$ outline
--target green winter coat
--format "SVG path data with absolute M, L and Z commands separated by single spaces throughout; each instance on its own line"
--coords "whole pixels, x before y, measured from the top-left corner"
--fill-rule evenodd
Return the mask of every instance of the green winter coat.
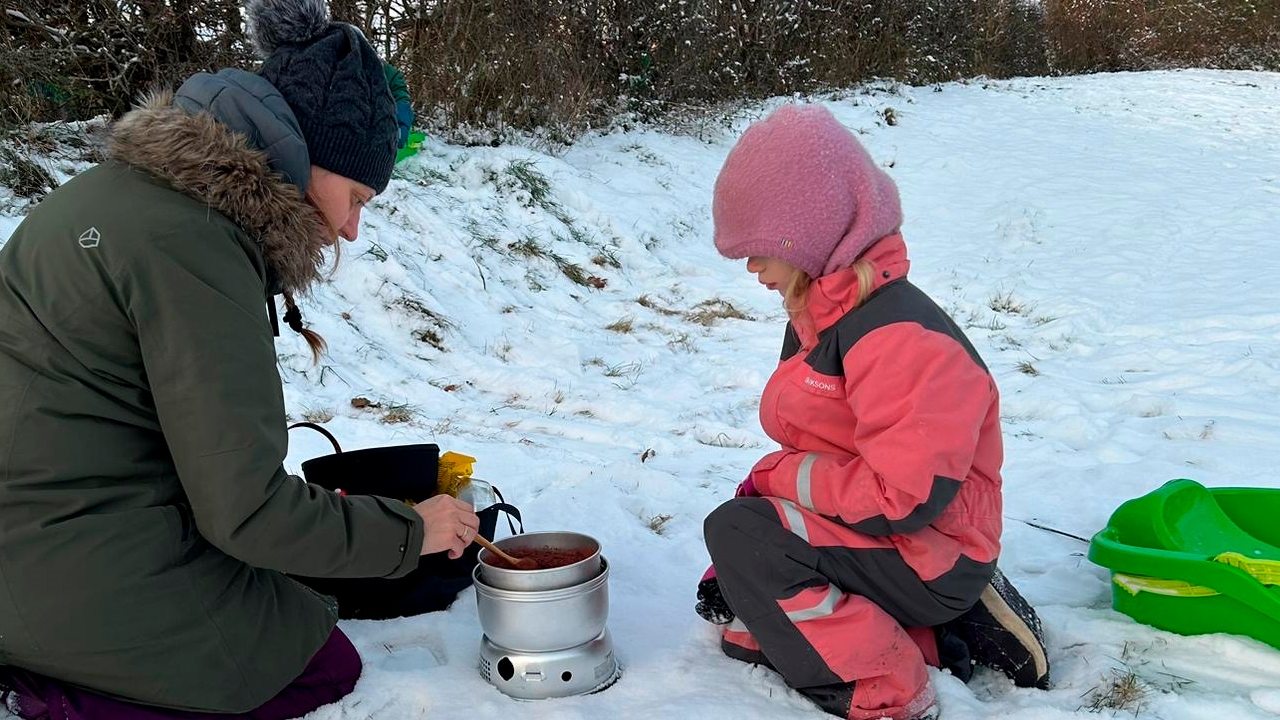
M 396 577 L 416 568 L 423 534 L 421 519 L 401 502 L 373 497 L 339 497 L 285 473 L 286 421 L 272 333 L 264 302 L 269 266 L 287 289 L 302 290 L 314 278 L 322 244 L 315 213 L 292 185 L 271 174 L 264 155 L 208 115 L 186 115 L 164 96 L 126 115 L 113 131 L 112 159 L 71 180 L 36 207 L 0 251 L 0 661 L 111 695 L 162 706 L 199 711 L 244 712 L 264 703 L 297 676 L 330 634 L 337 618 L 335 603 L 285 576 Z
M 383 66 L 384 75 L 393 98 L 397 103 L 402 102 L 407 104 L 412 102 L 407 88 L 407 84 L 402 72 L 397 69 L 389 63 L 384 61 Z

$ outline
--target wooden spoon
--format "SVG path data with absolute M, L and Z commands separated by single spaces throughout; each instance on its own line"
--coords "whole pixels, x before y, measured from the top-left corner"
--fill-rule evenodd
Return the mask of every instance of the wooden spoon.
M 508 554 L 483 537 L 477 534 L 473 541 L 501 558 L 505 561 L 518 569 L 525 570 L 534 570 L 539 569 L 537 564 L 534 560 L 527 558 L 517 558 Z

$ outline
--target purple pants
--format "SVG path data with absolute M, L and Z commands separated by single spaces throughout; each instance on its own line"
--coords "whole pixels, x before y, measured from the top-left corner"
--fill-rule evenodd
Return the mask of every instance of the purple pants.
M 299 676 L 275 696 L 259 707 L 244 714 L 227 714 L 180 711 L 141 705 L 108 697 L 17 668 L 0 668 L 0 685 L 9 686 L 14 697 L 9 698 L 10 708 L 25 720 L 287 720 L 305 715 L 320 707 L 339 700 L 353 690 L 362 670 L 359 654 L 344 633 L 335 628 L 326 643 L 319 649 Z

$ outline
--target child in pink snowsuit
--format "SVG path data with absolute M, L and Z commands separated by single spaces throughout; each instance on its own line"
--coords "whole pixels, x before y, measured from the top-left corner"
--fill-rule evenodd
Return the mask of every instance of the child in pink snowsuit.
M 699 586 L 699 614 L 724 626 L 722 648 L 731 657 L 768 666 L 825 710 L 842 718 L 932 718 L 937 708 L 925 665 L 945 666 L 967 682 L 973 662 L 1000 668 L 1020 686 L 1048 686 L 1048 665 L 1038 617 L 995 567 L 1000 550 L 1002 446 L 997 386 L 982 360 L 953 320 L 906 277 L 909 268 L 897 188 L 848 131 L 820 105 L 788 105 L 750 127 L 731 151 L 716 182 L 713 205 L 716 247 L 725 258 L 742 259 L 763 285 L 781 293 L 789 316 L 780 363 L 764 389 L 759 411 L 764 431 L 782 447 L 757 461 L 735 497 L 714 510 L 705 520 L 705 538 L 714 568 Z

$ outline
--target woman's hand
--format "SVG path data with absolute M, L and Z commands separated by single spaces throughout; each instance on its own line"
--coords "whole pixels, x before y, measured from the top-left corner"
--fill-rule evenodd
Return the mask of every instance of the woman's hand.
M 413 506 L 413 510 L 423 519 L 424 533 L 421 554 L 425 555 L 448 550 L 449 559 L 458 559 L 476 536 L 479 524 L 479 519 L 471 505 L 448 495 L 439 494 Z

